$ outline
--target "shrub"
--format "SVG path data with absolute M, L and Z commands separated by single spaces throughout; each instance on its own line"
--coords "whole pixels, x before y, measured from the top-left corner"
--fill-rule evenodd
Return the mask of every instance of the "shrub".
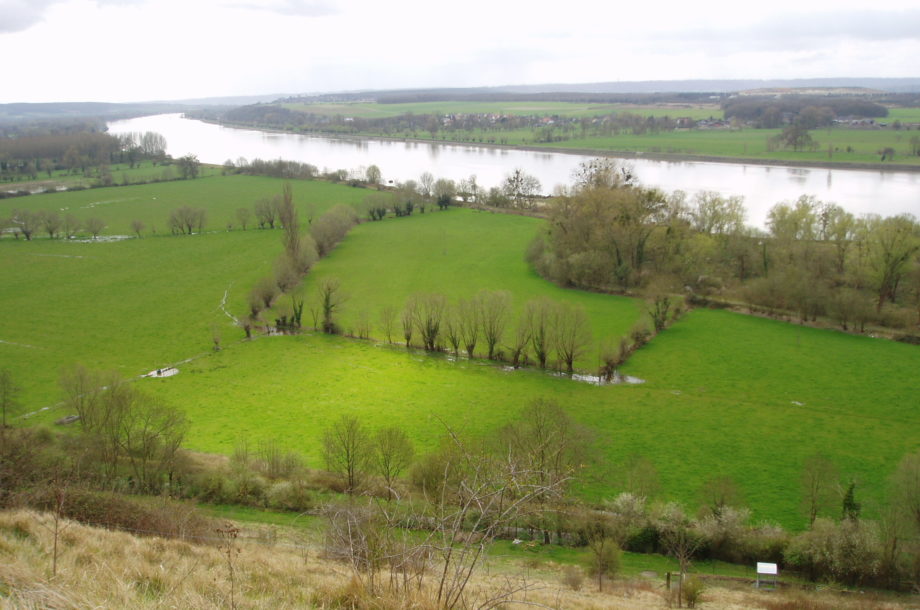
M 563 567 L 562 583 L 574 591 L 580 591 L 583 585 L 585 576 L 583 571 L 579 566 L 569 566 Z
M 303 481 L 278 481 L 269 488 L 266 493 L 267 504 L 271 507 L 284 510 L 305 511 L 315 507 L 316 504 L 314 496 Z
M 821 579 L 835 581 L 850 585 L 858 585 L 872 581 L 878 572 L 880 560 L 878 533 L 874 525 L 857 519 L 846 519 L 839 524 L 826 519 L 816 519 L 812 529 L 793 538 L 786 549 L 785 558 L 789 566 L 803 571 L 813 580 Z
M 54 491 L 48 487 L 32 496 L 30 504 L 37 509 L 49 510 L 58 505 L 62 507 L 62 516 L 87 524 L 129 531 L 140 534 L 193 540 L 210 536 L 213 529 L 212 521 L 198 513 L 192 505 L 163 499 L 152 501 L 141 501 L 117 493 L 96 492 L 78 488 L 67 489 L 64 501 L 59 505 Z
M 705 586 L 701 578 L 695 575 L 691 575 L 684 579 L 682 586 L 682 593 L 683 599 L 688 608 L 695 608 L 697 604 L 702 601 L 702 594 Z

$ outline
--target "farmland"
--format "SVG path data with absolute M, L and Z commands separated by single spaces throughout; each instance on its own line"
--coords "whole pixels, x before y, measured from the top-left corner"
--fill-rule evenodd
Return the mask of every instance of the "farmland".
M 847 164 L 884 166 L 884 162 L 920 167 L 920 158 L 916 153 L 916 136 L 909 125 L 920 122 L 920 109 L 891 107 L 887 118 L 879 119 L 878 125 L 856 126 L 838 125 L 814 128 L 811 135 L 816 145 L 802 150 L 784 149 L 769 142 L 782 132 L 779 128 L 761 129 L 739 123 L 710 125 L 693 128 L 675 128 L 673 123 L 661 128 L 646 123 L 654 119 L 720 121 L 726 117 L 718 104 L 603 104 L 534 101 L 504 102 L 445 101 L 441 102 L 395 103 L 352 102 L 334 103 L 290 103 L 281 105 L 292 113 L 286 124 L 274 124 L 270 127 L 297 131 L 339 133 L 359 136 L 414 139 L 534 148 L 547 148 L 615 154 L 646 154 L 679 157 L 708 157 L 766 162 L 782 162 L 826 165 Z M 598 128 L 610 116 L 623 123 L 614 130 Z M 469 126 L 461 119 L 463 115 L 480 117 L 475 126 Z M 908 124 L 906 129 L 891 128 L 895 121 Z M 880 152 L 886 149 L 895 151 L 883 160 Z M 259 124 L 258 119 L 242 119 L 243 124 Z M 298 124 L 299 117 L 313 117 Z M 494 117 L 484 123 L 480 118 L 486 116 Z
M 523 252 L 542 221 L 526 217 L 455 209 L 360 225 L 308 276 L 304 293 L 310 302 L 320 279 L 338 277 L 347 296 L 341 321 L 346 330 L 362 312 L 373 321 L 372 342 L 314 334 L 261 338 L 247 343 L 226 313 L 243 315 L 247 291 L 271 266 L 281 247 L 277 230 L 235 230 L 180 237 L 162 234 L 112 243 L 69 243 L 59 240 L 3 241 L 0 280 L 5 287 L 0 335 L 0 365 L 10 369 L 23 388 L 23 412 L 54 403 L 59 396 L 55 383 L 61 368 L 79 362 L 96 369 L 116 368 L 129 378 L 189 358 L 176 377 L 140 381 L 140 386 L 182 409 L 193 423 L 185 441 L 190 449 L 228 454 L 241 439 L 274 441 L 305 456 L 311 466 L 321 466 L 319 441 L 324 429 L 343 413 L 359 416 L 371 428 L 401 425 L 423 452 L 436 447 L 447 425 L 479 437 L 510 421 L 532 398 L 551 397 L 593 431 L 597 453 L 578 488 L 580 495 L 597 501 L 617 491 L 623 463 L 634 454 L 648 458 L 659 471 L 664 496 L 696 506 L 700 484 L 713 476 L 732 476 L 757 518 L 774 520 L 792 528 L 801 527 L 798 478 L 804 459 L 817 451 L 828 455 L 856 482 L 867 511 L 874 512 L 892 468 L 919 436 L 912 373 L 920 364 L 920 352 L 912 346 L 724 312 L 697 309 L 634 354 L 622 371 L 645 380 L 645 384 L 598 387 L 535 370 L 510 371 L 485 361 L 447 358 L 380 344 L 379 310 L 399 306 L 414 292 L 441 292 L 453 300 L 483 289 L 508 289 L 517 312 L 529 298 L 542 295 L 581 306 L 589 313 L 595 341 L 624 334 L 645 314 L 638 300 L 562 289 L 539 278 L 523 261 Z M 280 191 L 280 180 L 239 176 L 216 176 L 197 180 L 28 197 L 29 205 L 82 209 L 94 201 L 112 201 L 104 210 L 113 233 L 127 232 L 130 220 L 138 215 L 155 227 L 179 203 L 205 207 L 217 227 L 231 220 L 234 209 Z M 295 200 L 303 215 L 309 205 L 316 213 L 338 202 L 358 202 L 368 191 L 323 183 L 294 182 Z M 586 371 L 597 367 L 595 346 L 577 364 Z M 36 418 L 46 423 L 64 414 L 53 410 Z M 222 351 L 211 350 L 215 335 L 221 337 Z

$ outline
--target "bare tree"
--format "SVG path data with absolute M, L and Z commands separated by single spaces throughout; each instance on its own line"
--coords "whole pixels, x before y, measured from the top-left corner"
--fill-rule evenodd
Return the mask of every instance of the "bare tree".
M 564 493 L 579 470 L 588 459 L 592 436 L 587 429 L 580 425 L 553 400 L 535 399 L 525 407 L 514 421 L 501 428 L 498 435 L 499 452 L 515 463 L 521 470 L 533 473 L 537 485 L 552 492 L 534 494 L 534 499 L 538 506 L 537 516 L 542 519 L 547 509 L 547 505 Z M 543 527 L 544 543 L 550 544 L 549 528 Z M 557 519 L 557 535 L 560 524 Z
M 443 318 L 444 324 L 444 334 L 453 354 L 458 356 L 461 342 L 461 335 L 457 307 L 448 304 L 445 309 Z
M 98 236 L 106 226 L 104 221 L 97 217 L 92 217 L 85 220 L 84 225 L 85 229 L 92 235 L 94 240 L 98 238 Z
M 415 307 L 418 305 L 414 299 L 409 299 L 406 304 L 402 312 L 401 321 L 402 330 L 406 348 L 410 348 L 415 326 L 415 317 L 416 319 Z
M 277 218 L 279 198 L 263 198 L 255 202 L 254 207 L 254 211 L 259 228 L 265 228 L 274 229 Z
M 660 483 L 658 471 L 654 464 L 646 457 L 634 454 L 627 461 L 624 467 L 622 485 L 625 490 L 632 495 L 650 500 L 656 497 L 660 490 Z
M 683 579 L 689 568 L 693 556 L 703 543 L 704 539 L 699 533 L 695 524 L 686 516 L 681 507 L 673 503 L 669 503 L 662 508 L 657 518 L 657 527 L 660 533 L 660 541 L 669 554 L 679 562 L 680 576 L 678 583 L 678 604 L 680 608 L 683 595 Z
M 387 305 L 381 309 L 380 316 L 381 326 L 386 338 L 387 343 L 393 343 L 393 333 L 395 328 L 397 309 L 391 305 Z
M 704 511 L 717 519 L 721 518 L 724 511 L 730 507 L 737 508 L 741 507 L 743 503 L 740 490 L 736 482 L 730 476 L 715 476 L 704 481 L 700 489 L 700 499 Z
M 203 230 L 206 219 L 206 210 L 202 208 L 194 208 L 184 205 L 173 210 L 168 219 L 168 225 L 174 234 L 185 234 L 192 235 L 196 229 L 200 234 Z
M 352 416 L 342 415 L 336 422 L 325 431 L 323 441 L 323 455 L 328 469 L 342 476 L 345 484 L 345 491 L 349 494 L 355 493 L 363 477 L 372 458 L 372 448 L 370 438 L 358 419 Z
M 418 182 L 419 192 L 424 198 L 431 199 L 433 192 L 433 187 L 435 180 L 433 175 L 429 172 L 425 171 L 421 175 Z
M 479 292 L 476 297 L 476 304 L 478 311 L 478 318 L 483 338 L 487 346 L 489 359 L 494 359 L 495 349 L 502 341 L 510 312 L 511 296 L 507 291 L 484 291 Z
M 132 230 L 136 235 L 139 239 L 141 237 L 141 233 L 145 227 L 145 222 L 136 219 L 131 222 L 131 226 Z
M 444 313 L 447 307 L 447 299 L 441 294 L 416 294 L 410 297 L 411 305 L 407 305 L 407 309 L 412 313 L 413 323 L 421 338 L 425 351 L 436 351 L 439 347 L 439 340 Z
M 526 365 L 527 355 L 527 347 L 530 341 L 530 327 L 526 320 L 520 319 L 507 340 L 506 345 L 509 353 L 512 366 L 516 368 L 522 365 L 522 361 Z
M 380 184 L 382 175 L 380 169 L 377 165 L 371 164 L 373 165 L 368 166 L 365 173 L 366 175 L 366 180 L 368 184 L 376 187 Z
M 249 208 L 241 207 L 236 210 L 236 215 L 237 221 L 240 227 L 245 231 L 249 222 L 251 218 L 252 213 Z
M 403 429 L 394 427 L 388 427 L 377 431 L 374 437 L 374 446 L 373 463 L 376 473 L 383 478 L 386 486 L 388 499 L 393 499 L 395 481 L 400 475 L 411 463 L 414 457 L 414 449 L 410 440 Z
M 258 281 L 251 291 L 251 302 L 261 302 L 261 309 L 269 309 L 278 295 L 278 287 L 273 277 L 269 276 L 265 276 Z
M 172 472 L 187 425 L 183 414 L 130 386 L 116 372 L 106 373 L 92 372 L 81 366 L 76 366 L 62 374 L 61 385 L 65 393 L 65 404 L 79 415 L 81 425 L 85 433 L 95 438 L 95 446 L 105 467 L 105 475 L 111 479 L 117 474 L 119 465 L 128 464 L 133 474 L 132 483 L 138 491 L 159 492 L 163 476 Z
M 585 516 L 578 528 L 579 535 L 586 541 L 590 553 L 589 566 L 591 574 L 597 578 L 598 592 L 602 592 L 604 577 L 614 577 L 620 566 L 621 551 L 615 539 L 613 524 L 602 514 L 592 513 Z
M 320 257 L 326 257 L 357 222 L 357 215 L 354 209 L 344 204 L 340 204 L 335 206 L 311 223 L 310 228 L 310 233 L 315 241 L 317 250 Z
M 14 228 L 25 237 L 27 241 L 30 241 L 34 233 L 40 225 L 40 217 L 38 213 L 30 210 L 24 210 L 14 209 L 11 216 L 11 222 Z
M 534 207 L 535 199 L 540 193 L 541 185 L 537 178 L 527 173 L 522 169 L 517 168 L 510 173 L 506 175 L 501 188 L 503 194 L 513 202 L 514 206 L 523 209 L 529 209 Z
M 11 372 L 6 368 L 0 368 L 0 416 L 3 416 L 0 420 L 0 436 L 4 433 L 7 427 L 7 419 L 18 406 L 18 397 L 20 389 L 15 383 Z
M 802 504 L 808 517 L 809 527 L 812 527 L 820 514 L 836 507 L 840 477 L 839 471 L 833 463 L 827 456 L 820 454 L 813 454 L 805 460 L 800 481 L 802 489 Z
M 574 363 L 585 351 L 591 343 L 591 334 L 588 317 L 582 306 L 573 306 L 566 304 L 556 308 L 552 338 L 555 352 L 560 361 L 565 364 L 566 370 L 571 374 L 574 370 Z
M 66 214 L 63 219 L 61 231 L 65 239 L 71 239 L 78 233 L 82 225 L 82 223 L 79 218 L 72 214 Z
M 534 356 L 541 368 L 546 368 L 546 362 L 552 347 L 553 327 L 555 319 L 555 312 L 557 305 L 547 297 L 540 297 L 526 302 L 523 313 L 523 319 L 529 327 L 530 341 Z
M 468 358 L 473 359 L 475 350 L 480 334 L 480 313 L 478 305 L 478 300 L 474 298 L 470 300 L 462 299 L 458 302 L 457 313 L 457 325 L 462 344 L 467 354 Z
M 276 262 L 274 272 L 274 281 L 277 288 L 281 293 L 286 294 L 291 292 L 299 286 L 301 281 L 301 276 L 291 259 L 286 256 L 282 256 Z
M 891 487 L 893 491 L 893 502 L 903 513 L 916 533 L 920 534 L 920 449 L 904 456 L 898 465 L 891 479 Z
M 287 256 L 292 260 L 298 260 L 301 245 L 299 233 L 299 218 L 293 203 L 293 196 L 291 184 L 288 182 L 284 182 L 282 190 L 282 196 L 278 208 L 278 217 L 284 231 L 282 240 Z
M 63 224 L 60 216 L 56 211 L 50 210 L 45 210 L 40 212 L 41 223 L 44 231 L 48 234 L 50 239 L 54 239 L 59 233 Z

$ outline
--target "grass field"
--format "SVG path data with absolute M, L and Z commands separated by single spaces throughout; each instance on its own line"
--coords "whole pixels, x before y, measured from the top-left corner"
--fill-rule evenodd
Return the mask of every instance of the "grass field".
M 701 482 L 716 475 L 734 477 L 757 517 L 800 528 L 798 476 L 806 456 L 825 452 L 857 486 L 857 497 L 870 515 L 881 500 L 886 478 L 904 453 L 919 446 L 920 420 L 916 412 L 916 372 L 920 366 L 917 347 L 724 312 L 695 310 L 634 355 L 623 371 L 646 380 L 643 385 L 597 387 L 534 370 L 507 371 L 491 363 L 453 359 L 360 341 L 319 335 L 264 337 L 248 343 L 219 307 L 226 293 L 229 311 L 243 313 L 246 293 L 280 253 L 280 232 L 249 230 L 180 237 L 162 236 L 111 243 L 72 243 L 46 240 L 0 242 L 0 283 L 7 287 L 0 301 L 0 366 L 9 367 L 22 388 L 23 411 L 55 402 L 60 368 L 77 362 L 134 376 L 196 355 L 174 378 L 141 380 L 140 385 L 185 410 L 193 424 L 186 443 L 191 449 L 228 453 L 242 440 L 275 439 L 281 446 L 302 452 L 312 466 L 321 467 L 319 443 L 324 428 L 343 413 L 357 415 L 370 427 L 402 425 L 423 451 L 435 448 L 447 424 L 473 436 L 485 434 L 508 421 L 534 397 L 553 398 L 594 432 L 599 461 L 590 465 L 579 493 L 598 500 L 617 492 L 620 467 L 633 454 L 643 455 L 658 467 L 665 496 L 696 506 Z M 346 328 L 364 308 L 374 322 L 383 305 L 400 305 L 412 291 L 440 291 L 451 297 L 466 296 L 482 288 L 510 290 L 517 306 L 540 293 L 586 306 L 597 337 L 622 334 L 642 313 L 639 304 L 628 299 L 563 290 L 538 278 L 523 262 L 523 250 L 541 221 L 524 217 L 452 210 L 360 225 L 311 274 L 305 290 L 312 296 L 316 280 L 337 276 L 349 298 L 341 318 Z M 209 214 L 230 213 L 243 198 L 280 191 L 280 181 L 236 176 L 157 185 L 175 201 L 208 206 Z M 323 207 L 367 191 L 312 183 L 295 183 L 295 202 Z M 100 199 L 119 199 L 140 186 L 91 191 Z M 87 191 L 48 196 L 76 208 Z M 113 222 L 129 222 L 128 206 L 111 205 Z M 223 336 L 223 351 L 211 351 L 215 330 Z M 54 410 L 35 419 L 46 422 L 64 414 Z M 594 367 L 593 350 L 581 364 Z
M 812 137 L 820 144 L 816 151 L 769 150 L 768 140 L 778 134 L 780 130 L 754 129 L 732 130 L 727 129 L 693 130 L 642 134 L 622 133 L 618 135 L 580 138 L 576 136 L 559 142 L 536 142 L 536 132 L 530 129 L 494 131 L 469 130 L 438 133 L 438 140 L 454 140 L 462 142 L 492 142 L 512 146 L 525 146 L 600 151 L 615 153 L 642 153 L 709 156 L 748 159 L 756 161 L 777 160 L 790 162 L 878 164 L 882 167 L 878 150 L 891 146 L 895 151 L 894 163 L 920 165 L 920 157 L 910 155 L 910 139 L 916 132 L 905 131 L 833 128 L 812 131 Z M 430 139 L 430 132 L 420 131 L 410 136 L 425 139 Z
M 537 131 L 532 129 L 440 131 L 434 139 L 445 141 L 472 142 L 492 142 L 512 146 L 541 146 L 614 152 L 695 155 L 795 162 L 830 163 L 881 163 L 879 150 L 890 147 L 896 151 L 894 162 L 920 165 L 920 157 L 911 154 L 910 139 L 914 132 L 885 129 L 830 128 L 813 130 L 812 135 L 819 145 L 816 151 L 769 150 L 768 140 L 779 133 L 778 129 L 709 130 L 699 129 L 635 135 L 628 132 L 617 135 L 594 137 L 576 137 L 559 142 L 537 143 Z M 384 118 L 409 113 L 417 114 L 494 113 L 525 115 L 556 115 L 570 117 L 596 116 L 624 112 L 647 116 L 689 117 L 697 120 L 711 118 L 721 119 L 724 115 L 718 105 L 662 105 L 584 104 L 553 102 L 519 102 L 497 103 L 475 102 L 427 102 L 399 104 L 353 103 L 331 104 L 287 105 L 293 109 L 322 115 Z M 892 108 L 888 118 L 881 121 L 920 122 L 920 108 Z M 430 132 L 422 130 L 407 134 L 411 138 L 431 139 Z M 392 136 L 392 133 L 367 132 L 369 136 Z
M 237 346 L 189 364 L 174 378 L 143 381 L 143 385 L 182 407 L 194 422 L 187 443 L 195 450 L 229 453 L 243 437 L 252 441 L 275 439 L 281 446 L 303 452 L 312 466 L 321 466 L 320 442 L 323 430 L 342 414 L 355 415 L 371 428 L 403 426 L 422 452 L 435 448 L 448 425 L 473 437 L 488 433 L 513 418 L 531 399 L 552 398 L 595 432 L 595 446 L 603 461 L 590 467 L 580 492 L 592 499 L 608 498 L 617 490 L 620 467 L 633 454 L 645 456 L 658 467 L 665 495 L 696 507 L 701 483 L 712 476 L 734 477 L 757 518 L 774 520 L 793 528 L 801 526 L 798 477 L 805 458 L 818 451 L 830 456 L 846 476 L 854 478 L 867 513 L 873 514 L 888 475 L 903 453 L 914 448 L 920 433 L 909 380 L 899 376 L 898 366 L 917 369 L 920 355 L 907 346 L 872 340 L 852 352 L 864 371 L 854 379 L 829 373 L 818 379 L 796 380 L 786 388 L 779 371 L 764 374 L 763 387 L 756 386 L 757 370 L 768 371 L 775 361 L 769 357 L 735 364 L 730 359 L 739 345 L 765 331 L 777 343 L 794 340 L 796 327 L 781 324 L 764 331 L 759 320 L 738 315 L 698 311 L 658 338 L 708 332 L 727 315 L 737 340 L 698 358 L 696 375 L 687 380 L 657 344 L 637 354 L 625 372 L 646 375 L 645 385 L 597 387 L 533 370 L 506 371 L 488 363 L 461 361 L 364 342 L 324 336 L 272 337 Z M 861 387 L 872 377 L 896 385 L 872 400 Z M 831 384 L 840 386 L 822 402 L 815 397 Z M 703 386 L 724 375 L 722 388 Z M 792 368 L 807 361 L 807 354 L 789 363 Z M 812 349 L 827 347 L 818 336 Z M 808 382 L 819 388 L 807 393 L 803 388 Z M 746 387 L 747 376 L 754 376 L 754 388 Z M 888 364 L 895 364 L 894 375 L 887 377 Z M 805 399 L 792 404 L 789 394 Z M 849 394 L 854 398 L 845 402 L 837 398 Z
M 7 217 L 13 209 L 21 208 L 58 210 L 62 214 L 73 214 L 81 219 L 96 216 L 107 222 L 104 234 L 132 234 L 131 223 L 135 219 L 145 222 L 145 233 L 168 234 L 167 221 L 172 210 L 183 205 L 205 208 L 207 212 L 206 231 L 225 231 L 228 223 L 237 226 L 236 210 L 241 207 L 251 208 L 258 199 L 280 195 L 283 181 L 273 178 L 237 175 L 227 176 L 215 175 L 203 178 L 79 191 L 27 196 L 0 200 L 0 217 Z M 304 222 L 308 210 L 317 214 L 337 203 L 355 203 L 363 200 L 370 191 L 320 181 L 292 181 L 294 196 Z M 250 221 L 250 227 L 255 226 L 254 215 Z
M 88 176 L 81 173 L 72 173 L 67 170 L 55 170 L 50 173 L 44 172 L 38 172 L 36 178 L 22 182 L 0 182 L 0 190 L 36 190 L 52 186 L 72 186 L 76 185 L 88 187 L 98 182 L 99 178 L 99 168 L 93 168 Z M 131 168 L 127 163 L 110 165 L 109 170 L 115 184 L 124 185 L 157 180 L 171 180 L 178 176 L 177 168 L 172 166 L 156 165 L 146 161 Z M 199 169 L 199 177 L 206 177 L 220 174 L 221 169 L 214 166 L 202 165 Z
M 362 311 L 376 327 L 375 337 L 384 338 L 379 324 L 381 308 L 391 305 L 401 311 L 408 297 L 414 293 L 442 293 L 453 301 L 474 296 L 480 289 L 511 291 L 516 315 L 528 300 L 540 296 L 584 306 L 592 321 L 595 341 L 611 338 L 617 343 L 643 314 L 640 303 L 632 299 L 560 288 L 543 280 L 525 262 L 524 253 L 542 221 L 527 217 L 477 212 L 465 208 L 359 225 L 330 258 L 317 267 L 306 282 L 307 295 L 315 293 L 318 282 L 327 277 L 339 278 L 347 298 L 341 319 L 344 329 L 352 328 Z M 581 368 L 593 370 L 597 368 L 597 346 L 593 345 L 579 362 Z

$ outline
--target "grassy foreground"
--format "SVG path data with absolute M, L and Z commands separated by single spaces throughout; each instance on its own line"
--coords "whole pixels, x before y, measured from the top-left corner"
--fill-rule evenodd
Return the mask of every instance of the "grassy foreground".
M 0 513 L 0 604 L 16 608 L 101 607 L 144 608 L 225 608 L 231 605 L 242 608 L 408 607 L 433 608 L 431 575 L 414 600 L 382 586 L 379 597 L 371 599 L 350 583 L 351 573 L 346 565 L 322 558 L 320 547 L 288 530 L 279 530 L 276 542 L 268 543 L 259 537 L 259 531 L 244 525 L 237 541 L 232 582 L 225 554 L 214 544 L 193 544 L 183 541 L 138 536 L 65 522 L 60 547 L 57 575 L 51 576 L 52 523 L 49 515 L 23 511 Z M 562 568 L 558 563 L 508 557 L 490 559 L 487 569 L 478 571 L 468 587 L 470 600 L 487 598 L 507 585 L 509 577 L 514 583 L 527 582 L 531 590 L 514 598 L 535 605 L 586 610 L 600 607 L 614 609 L 646 609 L 667 607 L 660 578 L 639 577 L 630 574 L 631 558 L 624 557 L 625 575 L 598 592 L 589 579 L 577 592 L 562 583 Z M 857 610 L 911 607 L 914 599 L 872 595 L 843 596 L 832 593 L 806 593 L 794 591 L 756 592 L 747 583 L 734 587 L 708 580 L 703 607 L 712 609 L 809 607 L 818 610 Z

